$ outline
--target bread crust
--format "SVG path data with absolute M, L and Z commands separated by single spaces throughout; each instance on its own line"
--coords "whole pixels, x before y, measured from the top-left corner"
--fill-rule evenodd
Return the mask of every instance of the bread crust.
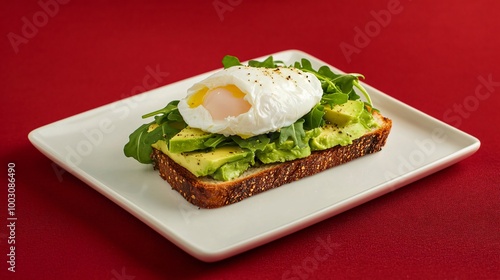
M 336 146 L 325 150 L 312 152 L 308 157 L 282 163 L 268 164 L 258 167 L 252 167 L 237 179 L 223 182 L 206 177 L 198 178 L 189 171 L 175 162 L 159 150 L 153 149 L 151 156 L 154 168 L 159 171 L 160 176 L 169 183 L 172 188 L 180 193 L 187 201 L 201 208 L 216 208 L 235 203 L 257 194 L 323 171 L 366 155 L 380 151 L 385 144 L 392 126 L 392 121 L 378 113 L 373 114 L 379 121 L 380 127 L 355 140 L 348 146 Z

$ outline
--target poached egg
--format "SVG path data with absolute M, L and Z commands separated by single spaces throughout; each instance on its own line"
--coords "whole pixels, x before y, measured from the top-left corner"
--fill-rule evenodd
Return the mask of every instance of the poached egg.
M 246 66 L 234 66 L 220 71 L 197 83 L 188 89 L 186 97 L 180 100 L 178 108 L 186 123 L 190 126 L 208 132 L 222 134 L 226 136 L 238 135 L 244 138 L 275 131 L 292 124 L 311 110 L 314 106 L 320 102 L 323 92 L 320 81 L 313 74 L 304 72 L 295 68 L 280 67 L 274 68 L 261 68 Z

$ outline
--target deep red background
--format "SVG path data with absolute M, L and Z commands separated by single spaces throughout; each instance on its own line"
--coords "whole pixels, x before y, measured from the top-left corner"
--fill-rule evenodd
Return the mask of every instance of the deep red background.
M 213 279 L 272 279 L 379 278 L 440 279 L 500 278 L 500 214 L 499 137 L 500 49 L 500 1 L 480 1 L 383 0 L 377 1 L 290 1 L 208 0 L 184 5 L 182 1 L 73 1 L 59 5 L 57 12 L 45 22 L 38 1 L 11 1 L 3 3 L 0 13 L 0 62 L 2 138 L 1 152 L 3 176 L 7 176 L 7 162 L 15 162 L 17 183 L 16 273 L 7 272 L 7 231 L 4 225 L 0 233 L 0 278 L 35 279 L 127 279 L 170 279 L 190 278 Z M 363 73 L 368 83 L 396 98 L 479 138 L 482 143 L 480 150 L 471 157 L 451 167 L 382 197 L 284 238 L 221 262 L 209 264 L 197 260 L 185 253 L 128 213 L 74 177 L 65 172 L 59 180 L 49 161 L 28 142 L 27 133 L 38 127 L 131 95 L 147 74 L 146 67 L 157 67 L 168 74 L 158 86 L 167 84 L 220 67 L 220 61 L 224 54 L 234 54 L 244 60 L 288 49 L 301 49 L 345 71 Z M 303 271 L 318 244 L 317 238 L 330 239 L 338 245 L 333 254 L 316 266 Z M 374 14 L 387 9 L 388 5 L 397 5 L 389 20 L 379 29 L 370 29 L 369 41 L 355 43 L 357 28 L 374 27 Z M 34 14 L 40 27 L 16 51 L 9 39 L 11 32 L 21 36 L 25 19 L 32 23 Z M 474 93 L 481 77 L 490 77 L 496 83 L 487 99 L 474 102 Z M 7 188 L 4 180 L 0 198 L 2 224 L 6 223 Z M 343 43 L 358 47 L 358 52 L 347 57 L 339 47 Z M 233 5 L 223 13 L 215 8 L 214 3 Z M 453 111 L 465 101 L 468 109 L 461 114 Z M 299 267 L 302 275 L 293 272 Z

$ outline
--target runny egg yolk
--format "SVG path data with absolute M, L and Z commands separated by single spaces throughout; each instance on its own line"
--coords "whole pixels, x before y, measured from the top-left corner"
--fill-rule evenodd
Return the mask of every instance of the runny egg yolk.
M 239 88 L 234 85 L 227 85 L 225 86 L 217 87 L 212 89 L 204 88 L 194 94 L 189 98 L 188 103 L 191 108 L 194 108 L 201 105 L 209 112 L 214 120 L 222 120 L 228 117 L 232 116 L 234 117 L 244 113 L 248 112 L 252 105 L 243 99 L 245 95 Z

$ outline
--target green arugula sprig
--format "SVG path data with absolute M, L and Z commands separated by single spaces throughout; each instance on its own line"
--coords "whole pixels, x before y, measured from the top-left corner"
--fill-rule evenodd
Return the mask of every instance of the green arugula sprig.
M 347 102 L 347 100 L 356 100 L 360 98 L 354 90 L 353 86 L 360 90 L 366 99 L 368 105 L 372 106 L 372 102 L 370 97 L 366 90 L 361 85 L 359 82 L 360 78 L 364 79 L 363 75 L 355 73 L 347 74 L 336 74 L 327 66 L 321 66 L 317 71 L 313 69 L 312 64 L 306 59 L 301 59 L 301 62 L 295 62 L 294 67 L 303 71 L 313 74 L 321 81 L 324 92 L 324 97 L 322 101 L 331 105 L 341 104 Z
M 178 100 L 174 100 L 162 109 L 152 112 L 142 116 L 143 120 L 144 118 L 155 117 L 152 122 L 142 125 L 129 136 L 129 142 L 124 147 L 124 154 L 128 157 L 133 157 L 139 162 L 147 164 L 152 162 L 150 156 L 152 152 L 152 147 L 151 145 L 162 139 L 170 139 L 184 128 L 187 126 L 179 112 L 177 106 L 179 102 Z
M 320 103 L 314 106 L 308 113 L 291 125 L 280 129 L 279 131 L 260 135 L 244 139 L 238 136 L 225 137 L 224 135 L 216 134 L 205 141 L 204 146 L 208 149 L 213 149 L 226 145 L 236 145 L 253 151 L 262 150 L 271 142 L 276 141 L 278 146 L 290 140 L 301 149 L 307 146 L 308 137 L 306 132 L 322 126 L 324 122 L 324 105 L 332 106 L 345 103 L 349 100 L 356 100 L 360 97 L 353 88 L 357 88 L 365 97 L 367 105 L 365 109 L 372 110 L 372 103 L 368 94 L 358 81 L 364 76 L 360 74 L 335 74 L 328 66 L 321 66 L 317 71 L 313 68 L 311 62 L 305 59 L 288 66 L 270 56 L 262 61 L 252 60 L 248 62 L 248 66 L 269 68 L 284 67 L 293 67 L 316 76 L 321 82 L 323 93 Z M 177 107 L 179 100 L 174 100 L 162 109 L 143 115 L 142 118 L 154 117 L 154 121 L 142 125 L 129 136 L 129 141 L 124 147 L 124 152 L 127 157 L 132 157 L 142 163 L 151 163 L 152 144 L 160 140 L 169 140 L 187 125 Z M 228 55 L 223 58 L 222 62 L 225 69 L 230 67 L 243 65 L 237 57 Z

